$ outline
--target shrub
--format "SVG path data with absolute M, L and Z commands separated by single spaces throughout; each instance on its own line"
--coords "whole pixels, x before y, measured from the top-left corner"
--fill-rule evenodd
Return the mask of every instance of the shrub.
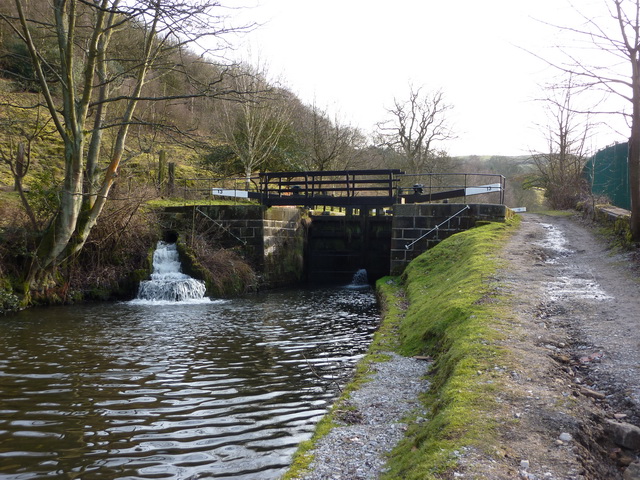
M 257 281 L 256 274 L 248 262 L 237 253 L 230 249 L 220 248 L 218 242 L 201 234 L 188 239 L 189 243 L 189 250 L 192 255 L 187 255 L 183 262 L 186 271 L 190 274 L 205 280 L 208 293 L 213 296 L 222 297 L 234 296 L 248 292 L 255 288 Z M 185 252 L 185 247 L 182 243 L 181 248 L 183 255 Z
M 136 193 L 113 192 L 110 200 L 106 205 L 104 211 L 77 259 L 70 266 L 68 274 L 70 295 L 81 298 L 95 298 L 102 299 L 128 297 L 135 295 L 136 281 L 134 277 L 139 269 L 148 269 L 148 253 L 150 246 L 154 245 L 159 237 L 157 216 L 153 211 L 144 207 L 144 202 L 155 195 L 155 190 L 150 187 L 137 189 Z

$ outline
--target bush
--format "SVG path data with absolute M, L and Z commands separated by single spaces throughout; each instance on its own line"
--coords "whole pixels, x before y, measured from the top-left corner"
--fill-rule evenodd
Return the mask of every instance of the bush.
M 69 295 L 76 298 L 108 299 L 113 298 L 130 298 L 134 296 L 137 285 L 136 276 L 140 269 L 149 270 L 148 249 L 155 244 L 159 236 L 157 216 L 154 211 L 147 209 L 143 204 L 155 195 L 155 190 L 150 187 L 137 189 L 136 194 L 113 191 L 111 200 L 107 203 L 104 210 L 79 256 L 70 266 L 68 271 Z
M 19 298 L 10 291 L 6 290 L 0 290 L 0 315 L 1 315 L 19 310 L 20 306 L 20 302 Z
M 184 270 L 189 274 L 201 278 L 206 282 L 208 294 L 217 297 L 225 297 L 236 296 L 252 290 L 256 287 L 257 279 L 255 272 L 246 260 L 233 250 L 220 248 L 215 241 L 203 235 L 197 235 L 189 239 L 189 250 L 192 255 L 185 255 L 185 246 L 181 242 L 180 247 L 183 257 Z
M 29 225 L 29 221 L 21 205 L 17 195 L 3 194 L 0 200 L 0 276 L 10 281 L 15 281 L 19 279 L 24 271 L 33 255 L 37 244 L 37 232 L 33 232 Z

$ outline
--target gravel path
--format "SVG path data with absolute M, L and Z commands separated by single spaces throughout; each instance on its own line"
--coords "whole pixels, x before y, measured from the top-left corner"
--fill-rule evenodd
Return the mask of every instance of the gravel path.
M 423 379 L 429 366 L 427 362 L 388 353 L 391 358 L 388 362 L 374 363 L 371 368 L 376 370 L 367 383 L 351 394 L 348 403 L 350 408 L 337 414 L 341 426 L 335 428 L 318 442 L 312 453 L 314 457 L 309 473 L 298 479 L 302 480 L 374 480 L 384 471 L 385 457 L 403 437 L 406 427 L 402 422 L 404 416 L 418 407 L 418 395 L 428 389 L 428 382 Z
M 497 398 L 499 407 L 495 414 L 501 445 L 493 455 L 469 447 L 461 456 L 453 476 L 460 479 L 521 480 L 606 480 L 623 479 L 640 480 L 640 461 L 627 465 L 640 457 L 640 449 L 629 452 L 615 445 L 607 423 L 619 419 L 640 427 L 640 317 L 638 313 L 640 293 L 637 264 L 630 254 L 614 252 L 577 218 L 554 217 L 526 214 L 517 232 L 510 238 L 500 256 L 506 263 L 495 279 L 508 302 L 513 315 L 501 345 L 512 352 L 512 363 Z M 351 407 L 342 415 L 343 425 L 331 431 L 316 447 L 310 473 L 298 480 L 376 480 L 384 470 L 385 456 L 403 437 L 406 426 L 400 422 L 406 413 L 418 407 L 417 396 L 430 386 L 423 378 L 429 364 L 391 354 L 392 361 L 375 365 L 373 380 L 351 395 Z M 637 475 L 630 473 L 636 465 Z
M 577 381 L 589 382 L 587 386 L 606 393 L 608 402 L 623 410 L 633 422 L 640 423 L 640 348 L 639 310 L 640 286 L 634 260 L 629 253 L 614 251 L 576 218 L 559 217 L 555 218 L 526 214 L 521 230 L 513 239 L 525 238 L 526 245 L 506 250 L 506 257 L 512 260 L 511 280 L 518 278 L 516 283 L 529 299 L 535 299 L 531 321 L 543 327 L 544 332 L 536 343 L 546 348 L 553 355 L 567 355 L 572 358 Z
M 606 423 L 620 416 L 629 422 L 640 426 L 639 408 L 640 338 L 638 310 L 640 289 L 630 253 L 613 251 L 604 239 L 595 234 L 595 229 L 578 216 L 564 217 L 524 214 L 520 228 L 509 240 L 501 254 L 505 264 L 497 279 L 502 291 L 507 294 L 513 315 L 510 335 L 505 338 L 503 346 L 520 360 L 511 373 L 506 390 L 501 394 L 506 411 L 501 413 L 504 456 L 496 462 L 470 457 L 460 478 L 551 480 L 619 480 L 634 455 L 627 455 L 613 442 Z M 504 413 L 518 420 L 512 424 Z

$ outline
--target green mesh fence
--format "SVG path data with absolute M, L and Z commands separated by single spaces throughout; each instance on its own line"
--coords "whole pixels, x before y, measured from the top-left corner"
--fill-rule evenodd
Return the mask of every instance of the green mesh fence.
M 593 194 L 606 196 L 612 205 L 622 208 L 630 210 L 631 206 L 628 172 L 628 142 L 615 144 L 597 152 L 593 157 L 591 157 L 585 166 L 584 172 L 587 179 L 590 184 Z

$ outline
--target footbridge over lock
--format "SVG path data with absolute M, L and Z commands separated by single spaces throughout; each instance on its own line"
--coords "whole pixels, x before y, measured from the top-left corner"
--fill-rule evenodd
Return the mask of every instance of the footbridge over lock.
M 278 172 L 261 173 L 257 178 L 245 180 L 245 185 L 258 186 L 252 189 L 211 188 L 211 195 L 216 196 L 253 199 L 267 206 L 300 206 L 309 208 L 322 207 L 331 207 L 367 209 L 390 207 L 396 204 L 412 203 L 447 202 L 456 199 L 466 203 L 468 197 L 484 194 L 494 194 L 491 199 L 498 204 L 504 204 L 504 193 L 505 179 L 502 175 L 457 173 L 451 174 L 423 174 L 409 175 L 398 169 L 379 169 L 373 170 Z
M 211 187 L 210 194 L 215 197 L 255 200 L 255 205 L 183 207 L 193 209 L 191 215 L 204 222 L 213 222 L 219 225 L 227 245 L 243 248 L 249 252 L 269 284 L 278 284 L 278 279 L 290 284 L 294 279 L 315 282 L 349 282 L 357 270 L 366 269 L 371 282 L 385 275 L 400 273 L 406 264 L 422 252 L 451 235 L 486 221 L 504 221 L 509 210 L 504 206 L 504 176 L 488 174 L 445 174 L 405 175 L 401 170 L 349 170 L 345 171 L 263 173 L 252 182 L 253 189 Z

